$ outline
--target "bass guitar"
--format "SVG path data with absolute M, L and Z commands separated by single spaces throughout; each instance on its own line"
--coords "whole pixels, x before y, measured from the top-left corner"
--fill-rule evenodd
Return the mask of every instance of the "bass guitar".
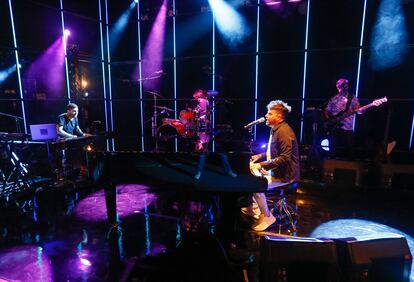
M 363 112 L 372 107 L 376 107 L 382 105 L 382 104 L 388 102 L 387 97 L 382 97 L 384 98 L 377 99 L 375 100 L 371 103 L 359 108 L 355 110 L 352 110 L 343 114 L 342 115 L 333 117 L 329 119 L 324 122 L 324 127 L 326 131 L 326 132 L 330 133 L 331 132 L 339 126 L 340 126 L 342 120 L 346 118 L 359 112 Z

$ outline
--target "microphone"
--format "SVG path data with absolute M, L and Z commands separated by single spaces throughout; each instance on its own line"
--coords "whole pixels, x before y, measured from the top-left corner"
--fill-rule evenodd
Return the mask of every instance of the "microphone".
M 266 119 L 263 117 L 260 118 L 254 121 L 249 123 L 250 124 L 245 125 L 244 128 L 246 129 L 261 123 L 265 121 Z

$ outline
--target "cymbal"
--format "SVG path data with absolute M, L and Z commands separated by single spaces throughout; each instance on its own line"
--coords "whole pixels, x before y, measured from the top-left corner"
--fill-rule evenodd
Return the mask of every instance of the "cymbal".
M 174 112 L 176 110 L 167 107 L 165 106 L 154 106 L 154 108 L 160 109 L 168 111 L 170 111 Z
M 149 90 L 145 91 L 145 92 L 154 96 L 163 98 L 163 96 L 154 91 L 150 91 Z

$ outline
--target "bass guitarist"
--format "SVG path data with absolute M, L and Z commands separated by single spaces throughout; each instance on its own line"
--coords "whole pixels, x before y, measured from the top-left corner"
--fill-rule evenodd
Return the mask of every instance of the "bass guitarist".
M 345 158 L 354 159 L 354 151 L 355 141 L 353 129 L 353 125 L 355 116 L 354 114 L 342 118 L 340 117 L 348 114 L 346 113 L 353 112 L 360 113 L 358 110 L 360 105 L 357 97 L 349 92 L 349 83 L 347 79 L 342 78 L 337 81 L 336 86 L 338 93 L 334 96 L 330 98 L 324 111 L 324 115 L 328 125 L 327 130 L 331 136 L 330 141 L 331 157 L 338 158 Z M 334 120 L 336 122 L 330 122 Z

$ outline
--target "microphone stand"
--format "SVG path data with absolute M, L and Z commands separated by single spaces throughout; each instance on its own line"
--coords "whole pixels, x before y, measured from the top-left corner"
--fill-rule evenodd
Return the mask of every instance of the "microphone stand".
M 253 126 L 252 126 L 247 129 L 248 131 L 248 144 L 247 144 L 251 154 L 252 153 L 253 153 L 252 147 L 253 147 L 254 140 L 253 133 Z
M 4 113 L 2 112 L 0 112 L 0 116 L 10 117 L 15 119 L 16 128 L 16 132 L 18 133 L 22 133 L 21 130 L 20 124 L 20 120 L 23 120 L 23 118 L 18 116 L 13 115 Z

